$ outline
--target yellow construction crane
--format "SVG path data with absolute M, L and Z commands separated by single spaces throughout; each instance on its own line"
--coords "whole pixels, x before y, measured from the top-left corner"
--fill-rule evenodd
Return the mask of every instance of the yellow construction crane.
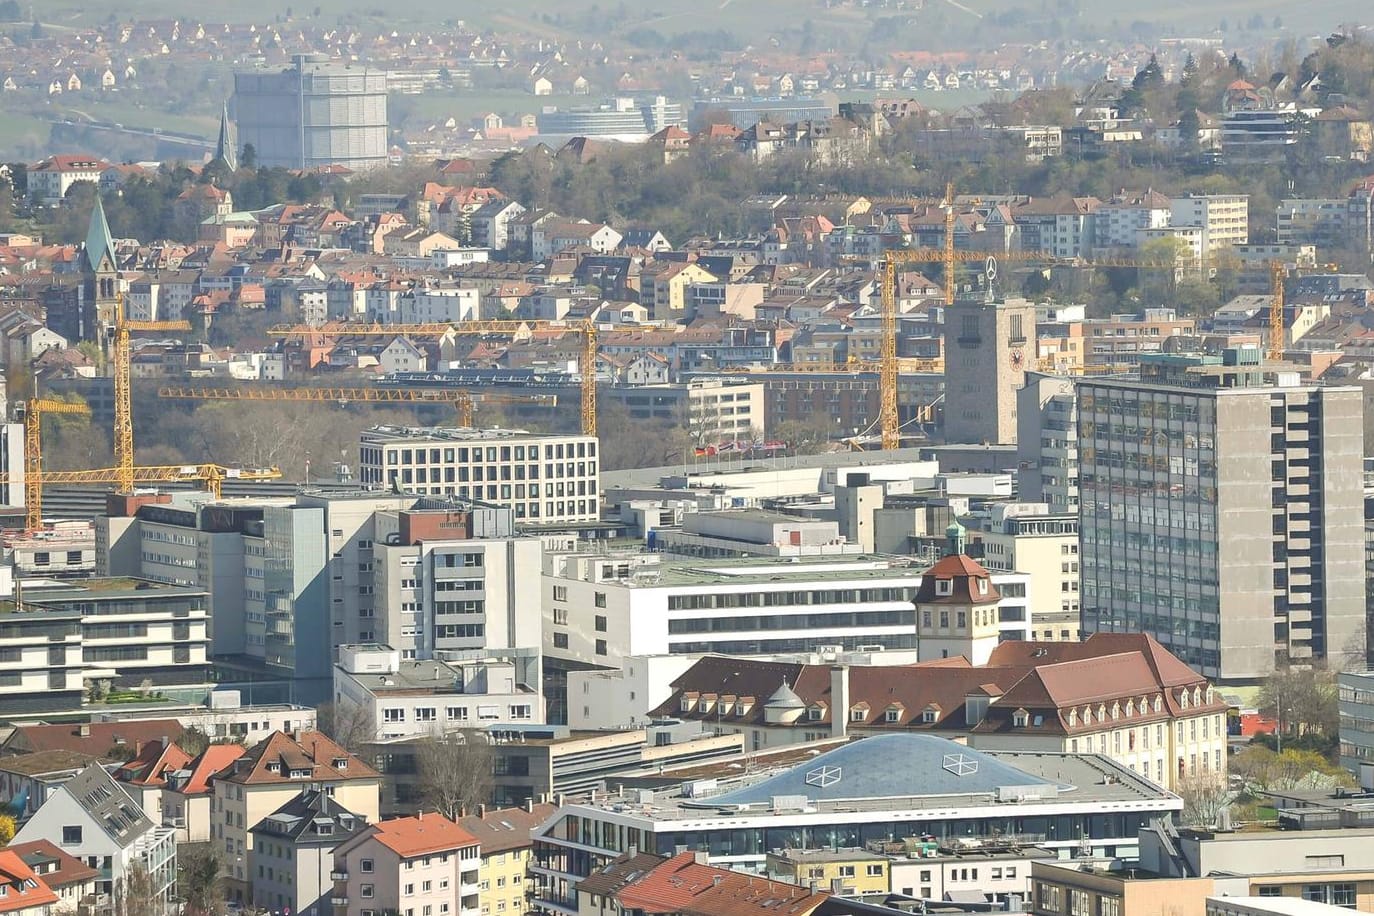
M 87 405 L 49 399 L 35 398 L 25 402 L 23 419 L 25 432 L 24 455 L 24 474 L 26 521 L 26 531 L 33 532 L 42 528 L 42 486 L 45 478 L 42 467 L 41 426 L 42 417 L 47 414 L 57 414 L 91 416 L 91 411 Z M 8 474 L 3 478 L 8 481 Z
M 183 320 L 145 321 L 129 321 L 125 314 L 123 293 L 116 296 L 113 349 L 114 393 L 114 444 L 115 462 L 120 474 L 115 482 L 119 492 L 130 492 L 134 485 L 134 439 L 132 413 L 131 379 L 132 375 L 130 333 L 137 331 L 190 331 L 191 325 Z
M 1272 361 L 1282 361 L 1284 353 L 1284 331 L 1285 291 L 1284 287 L 1287 271 L 1285 263 L 1275 260 L 1270 263 L 1271 279 L 1271 302 L 1269 314 L 1269 343 L 1267 356 Z
M 283 476 L 279 468 L 244 469 L 232 468 L 216 464 L 190 464 L 165 466 L 137 466 L 132 469 L 133 483 L 124 492 L 132 492 L 135 485 L 146 484 L 199 481 L 216 500 L 222 496 L 222 482 L 227 479 L 250 481 L 278 480 Z M 42 485 L 115 484 L 122 487 L 126 469 L 115 467 L 68 471 L 42 472 L 35 487 L 27 469 L 30 457 L 26 449 L 26 531 L 36 531 L 42 528 Z M 0 484 L 9 482 L 9 473 L 0 473 Z
M 476 334 L 516 335 L 532 330 L 560 330 L 580 335 L 583 343 L 580 365 L 581 383 L 581 427 L 584 435 L 596 435 L 597 413 L 596 367 L 598 350 L 598 329 L 594 322 L 583 320 L 556 321 L 534 320 L 477 320 L 453 324 L 443 323 L 400 325 L 329 323 L 318 326 L 280 325 L 268 329 L 269 336 L 287 339 L 316 336 L 441 336 L 451 331 L 461 335 Z
M 470 427 L 474 424 L 474 404 L 516 404 L 520 403 L 556 405 L 557 395 L 522 395 L 498 393 L 474 393 L 464 390 L 412 388 L 280 388 L 271 387 L 204 388 L 164 387 L 158 390 L 159 398 L 193 400 L 220 400 L 302 402 L 424 403 L 452 404 L 458 413 L 458 426 Z

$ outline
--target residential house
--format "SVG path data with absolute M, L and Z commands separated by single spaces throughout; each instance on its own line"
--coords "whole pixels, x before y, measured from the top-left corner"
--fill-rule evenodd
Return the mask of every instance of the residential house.
M 323 789 L 314 788 L 304 791 L 253 826 L 252 881 L 254 906 L 273 912 L 290 913 L 300 916 L 332 916 L 333 866 L 335 849 L 368 827 L 364 818 L 344 808 Z
M 2 849 L 0 853 L 0 914 L 7 916 L 49 916 L 54 906 L 61 902 L 57 894 L 33 869 L 24 859 L 11 849 Z
M 478 840 L 480 854 L 479 881 L 483 903 L 488 914 L 504 913 L 510 916 L 519 916 L 528 908 L 529 873 L 532 845 L 531 832 L 555 813 L 556 805 L 528 801 L 521 807 L 497 808 L 491 809 L 479 804 L 476 813 L 459 817 L 456 823 Z
M 443 233 L 420 228 L 387 233 L 382 241 L 382 252 L 391 257 L 430 258 L 433 252 L 443 250 L 456 250 L 463 247 L 457 240 Z
M 243 902 L 252 900 L 250 867 L 253 844 L 251 828 L 306 789 L 323 788 L 344 808 L 372 821 L 378 817 L 380 796 L 380 774 L 319 731 L 309 731 L 293 735 L 277 731 L 230 763 L 224 770 L 212 777 L 214 824 L 211 838 L 223 856 L 223 871 L 231 898 Z
M 109 163 L 97 157 L 82 155 L 59 154 L 44 160 L 28 170 L 27 175 L 29 197 L 35 203 L 47 206 L 53 206 L 61 203 L 72 185 L 82 181 L 98 184 L 104 171 L 110 167 Z
M 139 804 L 148 818 L 155 824 L 165 824 L 162 810 L 163 790 L 167 784 L 167 774 L 184 769 L 193 759 L 173 742 L 159 739 L 145 743 L 132 759 L 116 768 L 112 775 Z
M 178 843 L 189 842 L 198 843 L 210 841 L 212 833 L 211 828 L 213 791 L 210 780 L 215 774 L 224 770 L 246 751 L 240 744 L 212 744 L 182 768 L 165 774 L 161 805 L 164 825 L 175 828 Z
M 665 261 L 653 261 L 645 264 L 640 275 L 640 302 L 648 311 L 651 320 L 680 320 L 692 317 L 687 311 L 687 289 L 694 285 L 716 282 L 717 278 L 695 262 Z
M 102 767 L 92 764 L 58 788 L 14 836 L 18 844 L 47 839 L 57 844 L 61 850 L 101 872 L 96 881 L 96 892 L 105 897 L 97 912 L 112 912 L 113 896 L 122 892 L 130 869 L 138 867 L 148 875 L 151 883 L 151 897 L 158 913 L 170 913 L 176 876 L 176 849 L 173 830 L 153 824 L 135 800 Z
M 542 261 L 568 248 L 584 248 L 599 254 L 606 254 L 616 250 L 622 241 L 623 235 L 609 226 L 585 221 L 552 220 L 531 229 L 531 250 L 533 260 Z
M 77 912 L 81 904 L 93 898 L 101 871 L 84 863 L 60 849 L 52 840 L 43 839 L 24 843 L 10 843 L 6 851 L 18 856 L 57 896 L 56 911 L 60 913 Z M 1 908 L 0 912 L 12 912 Z
M 414 816 L 391 819 L 370 825 L 337 848 L 334 857 L 334 906 L 349 914 L 367 909 L 380 913 L 410 910 L 418 915 L 427 911 L 433 916 L 479 916 L 484 911 L 480 899 L 480 848 L 476 837 L 439 813 L 420 813 Z
M 510 225 L 512 221 L 526 212 L 526 208 L 517 202 L 509 200 L 493 200 L 483 205 L 470 216 L 471 242 L 474 246 L 490 249 L 494 252 L 506 252 L 510 245 Z

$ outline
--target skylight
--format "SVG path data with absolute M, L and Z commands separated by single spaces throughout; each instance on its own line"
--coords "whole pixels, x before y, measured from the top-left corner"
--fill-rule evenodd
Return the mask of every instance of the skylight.
M 821 766 L 807 772 L 805 778 L 805 783 L 820 788 L 825 788 L 835 785 L 841 780 L 842 772 L 841 766 Z
M 962 753 L 944 754 L 942 765 L 943 769 L 958 777 L 970 776 L 978 773 L 978 762 Z

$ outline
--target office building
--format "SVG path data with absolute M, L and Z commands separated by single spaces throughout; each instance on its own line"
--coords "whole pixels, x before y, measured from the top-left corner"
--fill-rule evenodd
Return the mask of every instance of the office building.
M 599 474 L 598 441 L 591 435 L 539 435 L 517 430 L 391 427 L 375 427 L 361 434 L 360 483 L 416 494 L 455 496 L 512 508 L 518 524 L 596 522 L 599 518 Z
M 1374 670 L 1339 672 L 1338 679 L 1339 740 L 1341 765 L 1358 779 L 1362 787 L 1374 787 Z
M 595 108 L 547 109 L 535 117 L 540 138 L 582 137 L 623 142 L 642 142 L 667 127 L 683 127 L 686 122 L 681 103 L 669 101 L 665 96 L 657 96 L 651 99 L 639 100 L 629 97 L 620 97 L 607 100 Z
M 1260 365 L 1257 349 L 1230 350 L 1222 357 L 1161 355 L 1142 359 L 1140 380 L 1094 379 L 1079 383 L 1079 421 L 1082 628 L 1087 632 L 1147 632 L 1205 676 L 1230 682 L 1259 680 L 1284 661 L 1312 665 L 1365 655 L 1365 602 L 1361 391 L 1357 388 L 1301 386 L 1296 372 Z
M 434 733 L 512 724 L 542 724 L 545 710 L 539 692 L 539 662 L 537 654 L 485 657 L 478 653 L 455 660 L 402 661 L 399 651 L 384 645 L 346 645 L 339 648 L 339 661 L 335 669 L 334 705 L 339 710 L 358 710 L 363 720 L 374 723 L 379 741 L 430 735 Z
M 968 516 L 970 553 L 991 572 L 1021 571 L 1030 574 L 1028 598 L 1031 615 L 1036 622 L 1032 635 L 1036 640 L 1078 640 L 1080 625 L 1079 523 L 1076 507 L 1072 514 L 1051 512 L 1048 504 L 1018 502 L 993 504 L 986 517 Z
M 616 386 L 604 389 L 601 395 L 603 402 L 623 404 L 630 419 L 643 421 L 662 420 L 686 427 L 695 445 L 712 448 L 742 440 L 751 444 L 767 429 L 765 384 L 761 382 L 744 382 L 712 378 L 675 383 Z
M 1077 514 L 1079 502 L 1077 427 L 1077 401 L 1073 379 L 1031 371 L 1026 374 L 1025 384 L 1017 393 L 1017 461 L 1018 497 L 1026 502 L 1047 504 L 1052 512 Z
M 386 73 L 361 64 L 338 61 L 315 55 L 296 55 L 290 67 L 279 71 L 241 71 L 234 74 L 235 93 L 233 102 L 239 143 L 255 149 L 259 166 L 293 169 L 314 169 L 335 164 L 357 171 L 387 164 L 389 153 Z
M 757 758 L 751 775 L 724 775 L 658 791 L 643 790 L 565 805 L 534 833 L 534 906 L 546 910 L 566 906 L 578 881 L 632 847 L 668 856 L 683 844 L 737 870 L 760 873 L 770 850 L 863 847 L 870 843 L 901 843 L 905 837 L 929 836 L 937 841 L 1015 835 L 1068 857 L 1084 847 L 1129 859 L 1136 857 L 1138 829 L 1181 808 L 1181 800 L 1121 766 L 1095 754 L 988 753 L 931 735 L 890 734 L 825 748 L 800 764 L 769 767 L 767 759 Z
M 212 627 L 211 652 L 220 659 L 256 673 L 290 681 L 299 701 L 314 703 L 329 697 L 332 660 L 330 640 L 320 636 L 329 632 L 330 615 L 328 567 L 323 510 L 318 507 L 293 505 L 291 500 L 239 500 L 193 504 L 164 502 L 141 505 L 132 517 L 100 517 L 96 520 L 98 573 L 131 575 L 173 585 L 198 588 L 207 593 Z
M 9 714 L 73 711 L 82 706 L 86 680 L 110 689 L 136 689 L 147 684 L 166 694 L 203 698 L 209 689 L 207 596 L 203 591 L 129 579 L 92 579 L 58 585 L 31 586 L 23 590 L 22 606 L 6 600 L 0 631 L 10 649 L 0 667 L 0 709 Z
M 1037 357 L 1035 304 L 1023 299 L 987 300 L 963 299 L 946 312 L 945 343 L 946 366 L 944 414 L 945 440 L 950 443 L 995 444 L 1015 443 L 1017 434 L 1017 391 L 1025 383 L 1026 371 Z

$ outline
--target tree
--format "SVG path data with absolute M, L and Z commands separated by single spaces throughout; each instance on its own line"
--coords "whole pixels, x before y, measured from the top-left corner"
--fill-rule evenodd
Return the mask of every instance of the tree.
M 364 707 L 351 704 L 340 706 L 334 703 L 326 703 L 319 706 L 317 712 L 317 728 L 345 749 L 354 754 L 362 754 L 368 744 L 375 740 L 377 736 L 376 723 Z
M 239 165 L 241 170 L 249 170 L 256 169 L 257 165 L 257 152 L 253 143 L 245 143 L 241 150 L 239 158 Z
M 0 846 L 7 846 L 12 840 L 17 830 L 17 825 L 14 816 L 8 813 L 0 813 Z
M 1348 784 L 1352 779 L 1348 773 L 1315 751 L 1290 748 L 1278 753 L 1262 744 L 1252 744 L 1231 757 L 1230 771 L 1241 779 L 1246 792 L 1254 794 L 1303 788 L 1322 789 Z
M 435 733 L 418 739 L 415 743 L 417 770 L 421 800 L 452 821 L 462 816 L 463 811 L 488 802 L 492 793 L 494 753 L 485 736 L 476 730 L 462 730 L 445 733 Z
M 1187 777 L 1180 782 L 1177 791 L 1184 802 L 1184 808 L 1181 815 L 1183 824 L 1189 826 L 1210 827 L 1216 824 L 1222 812 L 1229 808 L 1230 793 L 1225 773 L 1201 772 Z
M 178 891 L 185 901 L 185 916 L 216 916 L 224 911 L 224 898 L 221 877 L 221 863 L 218 849 L 212 844 L 188 844 L 180 847 L 178 858 Z
M 1309 734 L 1328 736 L 1337 734 L 1339 730 L 1338 694 L 1335 676 L 1331 671 L 1319 668 L 1298 668 L 1289 666 L 1276 669 L 1261 685 L 1259 700 L 1259 711 L 1278 720 L 1280 733 L 1284 736 L 1301 736 Z
M 1146 65 L 1136 73 L 1132 83 L 1132 88 L 1142 92 L 1160 89 L 1165 83 L 1164 75 L 1155 55 L 1153 53 Z
M 123 877 L 114 884 L 112 916 L 162 916 L 164 905 L 158 897 L 158 888 L 146 868 L 138 860 L 130 863 Z

